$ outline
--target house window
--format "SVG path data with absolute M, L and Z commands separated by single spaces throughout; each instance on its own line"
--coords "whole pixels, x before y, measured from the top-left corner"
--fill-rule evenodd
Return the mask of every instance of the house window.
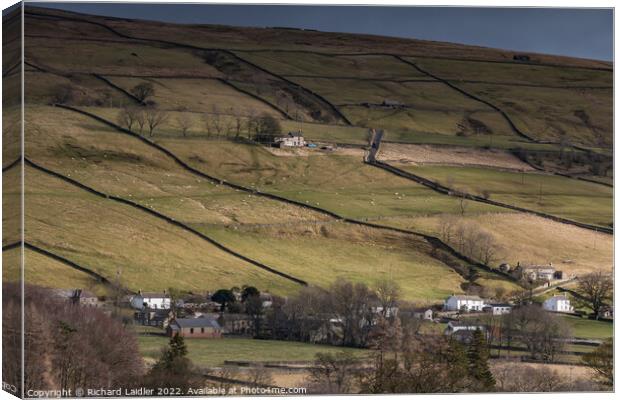
M 190 334 L 193 334 L 194 333 L 194 329 L 192 328 L 190 328 Z
M 204 333 L 205 331 L 203 326 L 201 329 L 201 333 Z

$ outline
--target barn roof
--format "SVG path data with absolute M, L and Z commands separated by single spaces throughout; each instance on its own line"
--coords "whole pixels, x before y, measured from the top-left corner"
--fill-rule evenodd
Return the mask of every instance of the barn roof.
M 171 324 L 171 326 L 175 324 L 181 328 L 191 328 L 210 327 L 216 329 L 220 329 L 220 326 L 216 319 L 210 318 L 198 317 L 200 318 L 179 318 L 174 320 Z

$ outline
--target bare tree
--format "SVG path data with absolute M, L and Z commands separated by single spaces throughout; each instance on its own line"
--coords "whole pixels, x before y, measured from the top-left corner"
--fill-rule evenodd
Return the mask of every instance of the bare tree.
M 377 281 L 374 288 L 381 308 L 380 314 L 383 318 L 387 318 L 391 317 L 390 312 L 395 307 L 398 305 L 398 301 L 400 297 L 400 288 L 398 284 L 393 280 L 389 279 L 382 279 Z
M 138 108 L 140 109 L 136 109 L 136 116 L 135 121 L 139 129 L 139 133 L 142 134 L 147 121 L 146 120 L 146 110 L 143 108 Z
M 148 82 L 144 82 L 134 86 L 131 90 L 131 94 L 141 103 L 145 103 L 147 99 L 155 94 L 155 90 L 153 84 Z
M 141 111 L 137 107 L 131 106 L 127 106 L 122 108 L 119 112 L 117 116 L 117 120 L 118 124 L 127 129 L 131 130 L 134 125 L 140 117 Z
M 188 131 L 193 127 L 193 121 L 191 117 L 188 113 L 183 112 L 178 115 L 176 119 L 179 126 L 181 128 L 182 134 L 184 137 L 186 136 Z
M 149 131 L 149 136 L 152 137 L 155 129 L 157 127 L 167 119 L 168 115 L 165 111 L 158 109 L 154 107 L 149 107 L 144 110 L 145 114 L 146 123 Z
M 596 350 L 583 356 L 583 360 L 587 367 L 591 369 L 595 374 L 595 379 L 603 385 L 609 387 L 613 387 L 614 377 L 614 366 L 613 360 L 614 356 L 613 351 L 613 340 L 610 338 L 604 341 Z
M 355 371 L 357 360 L 350 351 L 342 351 L 336 354 L 332 353 L 316 353 L 315 359 L 314 368 L 310 369 L 310 386 L 314 392 L 330 394 L 343 394 L 350 393 L 354 383 Z
M 207 133 L 207 137 L 210 137 L 213 133 L 213 129 L 211 121 L 211 115 L 208 113 L 204 113 L 202 116 L 202 118 L 206 133 Z
M 468 202 L 467 202 L 465 197 L 464 196 L 460 196 L 459 199 L 459 209 L 462 216 L 464 216 L 468 206 Z
M 600 312 L 606 301 L 611 300 L 613 289 L 613 281 L 612 276 L 599 270 L 599 271 L 591 273 L 579 278 L 578 288 L 577 291 L 582 297 L 584 305 L 592 310 L 597 320 L 600 316 Z

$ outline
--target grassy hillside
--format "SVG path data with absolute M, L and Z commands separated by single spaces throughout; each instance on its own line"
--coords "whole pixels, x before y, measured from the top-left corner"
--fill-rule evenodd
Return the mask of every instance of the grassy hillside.
M 293 293 L 298 285 L 225 252 L 190 232 L 191 228 L 243 255 L 315 285 L 325 286 L 340 278 L 372 284 L 381 277 L 392 277 L 402 285 L 404 298 L 422 303 L 437 302 L 451 292 L 463 292 L 466 282 L 419 236 L 339 222 L 324 214 L 222 185 L 218 178 L 326 210 L 346 217 L 440 236 L 439 222 L 445 215 L 462 219 L 492 234 L 500 249 L 498 260 L 552 262 L 574 275 L 611 266 L 613 237 L 492 206 L 456 199 L 363 163 L 369 127 L 387 129 L 384 160 L 426 177 L 499 200 L 606 227 L 612 221 L 611 188 L 574 179 L 518 171 L 534 169 L 514 155 L 553 171 L 562 170 L 610 183 L 611 147 L 611 64 L 602 62 L 532 54 L 530 63 L 513 63 L 511 51 L 415 40 L 310 31 L 168 24 L 88 16 L 29 7 L 26 16 L 26 156 L 37 164 L 98 191 L 129 200 L 161 214 L 157 216 L 97 195 L 31 167 L 26 167 L 27 197 L 26 240 L 112 279 L 120 272 L 122 283 L 130 289 L 161 290 L 170 286 L 193 291 L 250 284 L 279 294 Z M 50 104 L 62 102 L 116 122 L 123 107 L 141 105 L 127 93 L 139 83 L 151 83 L 156 91 L 147 101 L 168 115 L 150 138 L 199 171 L 217 178 L 214 182 L 189 171 L 158 149 L 96 120 Z M 301 129 L 308 140 L 337 146 L 334 151 L 303 149 L 288 151 L 260 146 L 250 140 L 249 118 L 267 114 L 277 119 L 284 133 Z M 29 251 L 33 266 L 28 280 L 72 287 L 91 285 L 84 276 Z M 5 166 L 17 157 L 19 126 L 4 112 Z M 18 218 L 16 184 L 4 191 L 5 226 Z M 483 272 L 475 282 L 483 286 L 518 290 L 515 284 Z M 10 243 L 20 236 L 14 226 L 6 228 L 3 243 Z M 18 168 L 3 173 L 6 182 L 18 182 Z M 572 167 L 562 166 L 568 148 L 574 158 Z M 206 121 L 220 123 L 220 132 L 209 131 Z M 188 227 L 178 227 L 164 221 L 169 217 Z M 532 139 L 519 135 L 506 118 Z M 189 129 L 183 135 L 181 125 L 189 120 Z
M 240 286 L 251 283 L 276 293 L 290 293 L 296 284 L 255 267 L 224 252 L 176 227 L 134 209 L 95 196 L 60 180 L 28 167 L 26 171 L 26 179 L 31 183 L 26 192 L 26 241 L 55 253 L 92 270 L 112 280 L 120 273 L 121 284 L 133 290 L 162 290 L 172 286 L 191 290 L 212 290 L 221 287 Z
M 388 238 L 374 230 L 362 229 L 349 224 L 335 223 L 324 215 L 293 206 L 230 189 L 210 182 L 186 172 L 168 158 L 139 141 L 69 112 L 39 107 L 29 122 L 34 129 L 27 136 L 27 157 L 37 163 L 103 192 L 127 198 L 183 222 L 246 255 L 313 284 L 328 286 L 336 279 L 345 278 L 372 284 L 382 277 L 397 275 L 402 279 L 405 298 L 420 300 L 439 299 L 449 293 L 460 291 L 461 278 L 453 271 L 428 255 L 431 250 L 425 241 L 401 235 Z M 226 142 L 211 142 L 214 146 L 229 144 L 234 150 L 242 145 Z M 441 280 L 441 285 L 418 285 L 422 282 Z M 63 124 L 51 117 L 52 113 L 63 116 Z M 72 130 L 62 129 L 67 120 L 71 122 Z M 322 221 L 331 223 L 316 225 Z
M 24 276 L 26 283 L 54 288 L 81 288 L 103 296 L 110 294 L 110 289 L 107 285 L 102 284 L 87 274 L 77 270 L 73 269 L 67 265 L 31 250 L 26 249 L 24 253 L 24 260 L 26 266 Z M 16 248 L 3 252 L 3 282 L 21 281 L 20 260 L 20 249 Z
M 421 166 L 402 166 L 403 169 L 459 191 L 478 195 L 507 204 L 514 205 L 555 215 L 579 221 L 605 226 L 613 225 L 613 189 L 597 184 L 559 176 L 534 173 L 523 173 L 493 170 L 487 168 L 467 167 Z

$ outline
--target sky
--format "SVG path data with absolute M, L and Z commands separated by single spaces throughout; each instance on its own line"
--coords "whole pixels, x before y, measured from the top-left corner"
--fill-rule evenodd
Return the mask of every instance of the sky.
M 180 23 L 205 24 L 216 24 L 260 27 L 279 26 L 315 29 L 323 31 L 361 33 L 452 42 L 513 50 L 562 55 L 611 61 L 613 57 L 613 11 L 609 9 L 514 8 L 434 7 L 332 6 L 268 5 L 147 4 L 73 3 L 45 3 L 44 6 L 92 14 Z

